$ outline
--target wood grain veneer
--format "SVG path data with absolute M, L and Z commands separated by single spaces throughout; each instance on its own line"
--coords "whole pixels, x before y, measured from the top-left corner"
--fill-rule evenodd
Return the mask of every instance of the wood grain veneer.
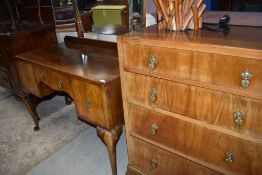
M 190 85 L 165 80 L 131 73 L 125 73 L 125 80 L 129 82 L 126 86 L 127 91 L 126 93 L 128 102 L 135 104 L 150 106 L 174 113 L 180 114 L 193 119 L 208 123 L 209 124 L 223 127 L 231 130 L 262 139 L 262 129 L 260 125 L 262 122 L 262 101 L 230 94 Z M 234 124 L 234 112 L 239 110 L 243 111 L 245 114 L 244 124 L 240 127 Z M 151 89 L 157 89 L 157 96 L 155 102 L 151 102 L 149 98 Z
M 261 69 L 262 61 L 262 47 L 261 28 L 241 27 L 231 27 L 230 32 L 225 35 L 206 30 L 178 32 L 169 32 L 158 30 L 153 26 L 142 31 L 134 32 L 118 37 L 118 49 L 125 122 L 126 128 L 129 162 L 126 175 L 154 174 L 158 175 L 189 174 L 253 174 L 258 175 L 262 174 L 262 102 L 262 75 Z M 248 87 L 243 88 L 242 82 L 242 73 L 246 68 L 253 73 Z M 245 115 L 241 120 L 237 120 L 236 110 Z

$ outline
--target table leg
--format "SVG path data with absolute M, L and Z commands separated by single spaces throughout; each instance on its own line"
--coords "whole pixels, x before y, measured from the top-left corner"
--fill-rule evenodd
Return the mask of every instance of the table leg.
M 39 126 L 39 122 L 40 118 L 39 117 L 37 114 L 36 110 L 37 104 L 33 101 L 31 100 L 29 95 L 27 95 L 27 96 L 23 98 L 23 100 L 29 112 L 30 113 L 33 120 L 35 124 L 34 130 L 37 131 L 40 129 Z
M 98 136 L 103 142 L 106 146 L 108 151 L 109 156 L 113 175 L 117 175 L 116 157 L 116 145 L 120 136 L 122 132 L 122 126 L 116 128 L 111 131 L 110 132 L 98 127 L 97 128 L 97 134 Z
M 42 98 L 40 98 L 34 95 L 29 93 L 29 94 L 23 96 L 22 99 L 26 106 L 35 124 L 34 130 L 37 131 L 40 129 L 39 124 L 40 119 L 36 111 L 36 108 L 41 102 L 52 99 L 56 94 L 54 93 L 48 95 Z

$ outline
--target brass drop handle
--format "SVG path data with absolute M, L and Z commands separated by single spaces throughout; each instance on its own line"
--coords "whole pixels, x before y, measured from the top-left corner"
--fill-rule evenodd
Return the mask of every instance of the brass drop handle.
M 151 126 L 151 133 L 153 136 L 157 134 L 158 128 L 158 127 L 154 122 Z
M 234 122 L 237 126 L 241 127 L 242 126 L 244 122 L 245 114 L 243 111 L 237 110 L 234 112 Z
M 253 75 L 247 68 L 246 70 L 245 70 L 241 73 L 242 79 L 241 83 L 243 88 L 245 89 L 248 88 L 249 84 L 250 84 L 250 80 Z
M 155 88 L 152 88 L 150 92 L 150 102 L 155 102 L 156 101 L 158 92 L 157 91 Z
M 63 88 L 62 87 L 62 80 L 58 80 L 57 83 L 58 90 L 59 89 Z
M 91 106 L 91 100 L 88 98 L 87 97 L 86 104 L 87 109 L 89 109 Z
M 151 71 L 155 69 L 157 64 L 157 57 L 155 56 L 150 56 L 149 59 L 148 69 Z
M 40 79 L 42 82 L 45 78 L 44 74 L 42 72 L 40 75 Z
M 227 153 L 226 151 L 226 162 L 228 166 L 232 164 L 235 156 L 234 157 L 234 153 L 232 151 L 228 151 Z
M 158 161 L 156 159 L 152 159 L 151 162 L 151 167 L 154 169 L 156 169 L 158 165 Z

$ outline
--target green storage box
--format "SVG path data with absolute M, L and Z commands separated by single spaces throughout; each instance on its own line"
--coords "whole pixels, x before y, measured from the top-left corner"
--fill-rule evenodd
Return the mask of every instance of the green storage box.
M 93 20 L 95 26 L 99 26 L 107 24 L 121 25 L 125 25 L 126 24 L 125 13 L 126 6 L 124 5 L 98 5 L 98 6 L 91 8 Z

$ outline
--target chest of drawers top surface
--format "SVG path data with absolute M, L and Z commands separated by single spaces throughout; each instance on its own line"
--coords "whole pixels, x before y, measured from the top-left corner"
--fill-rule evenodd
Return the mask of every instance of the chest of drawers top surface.
M 250 27 L 231 26 L 230 31 L 226 34 L 221 33 L 212 31 L 205 29 L 197 31 L 175 32 L 157 31 L 157 26 L 151 26 L 145 30 L 136 32 L 131 32 L 125 35 L 123 35 L 118 39 L 122 39 L 125 41 L 138 43 L 143 44 L 148 44 L 152 46 L 159 46 L 170 47 L 175 46 L 180 49 L 200 51 L 210 53 L 217 53 L 231 55 L 236 56 L 240 56 L 261 59 L 262 53 L 262 28 Z

